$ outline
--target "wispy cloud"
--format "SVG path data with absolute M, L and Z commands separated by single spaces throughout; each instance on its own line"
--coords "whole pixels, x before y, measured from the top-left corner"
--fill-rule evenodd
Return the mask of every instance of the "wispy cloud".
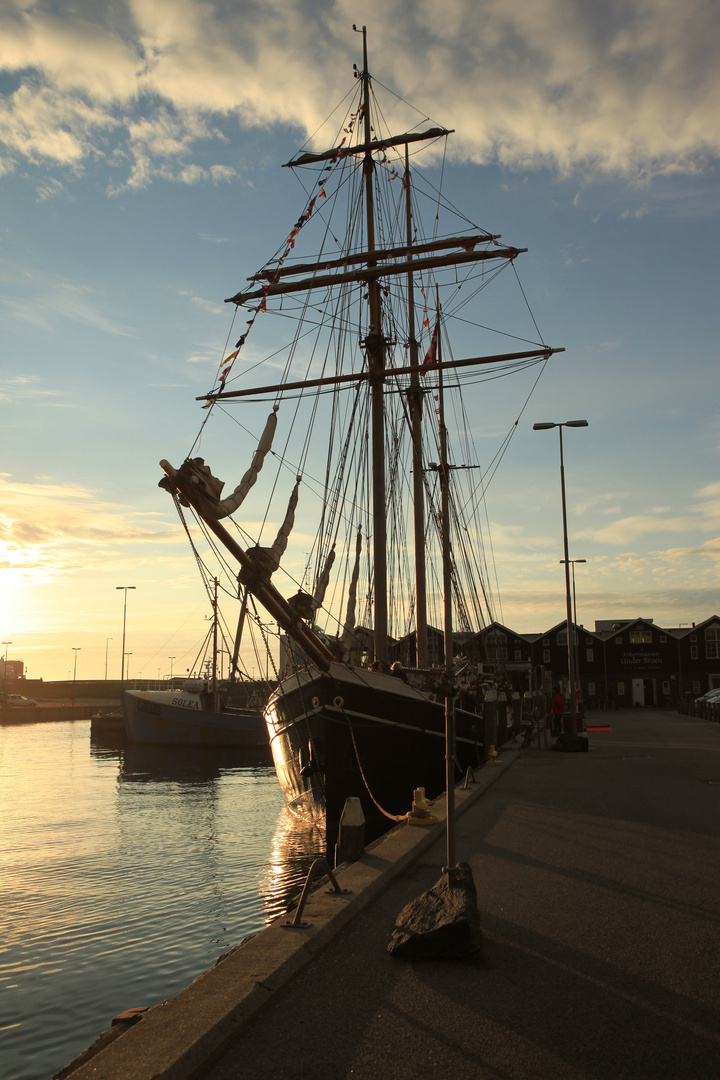
M 697 170 L 720 150 L 720 122 L 716 105 L 720 84 L 717 56 L 720 28 L 713 6 L 701 0 L 669 5 L 665 0 L 629 0 L 625 5 L 589 5 L 580 0 L 448 0 L 443 4 L 405 0 L 366 0 L 362 14 L 370 29 L 371 68 L 388 85 L 402 88 L 404 96 L 461 130 L 450 152 L 476 162 L 498 161 L 513 167 L 621 172 L 642 179 L 655 174 Z M 197 0 L 139 0 L 66 8 L 61 15 L 49 0 L 15 1 L 0 19 L 0 69 L 17 74 L 20 83 L 0 108 L 0 136 L 6 148 L 1 167 L 8 172 L 22 161 L 49 162 L 78 170 L 92 154 L 128 162 L 125 180 L 110 182 L 109 189 L 144 186 L 157 176 L 189 183 L 232 180 L 236 172 L 228 163 L 202 164 L 192 160 L 195 145 L 226 138 L 215 119 L 232 116 L 247 125 L 296 124 L 312 134 L 348 86 L 352 62 L 358 60 L 359 42 L 350 28 L 358 10 L 349 0 L 318 6 L 299 0 L 210 6 Z
M 23 296 L 19 297 L 6 292 L 0 294 L 0 303 L 5 309 L 6 317 L 51 331 L 61 319 L 91 327 L 113 336 L 134 337 L 134 332 L 102 309 L 107 303 L 100 299 L 90 285 L 80 283 L 28 266 L 12 266 L 6 263 L 3 266 L 3 275 L 8 282 L 23 282 Z
M 0 476 L 0 564 L 16 583 L 18 579 L 30 583 L 45 583 L 81 569 L 91 569 L 112 553 L 128 545 L 151 544 L 173 544 L 181 541 L 178 530 L 164 526 L 152 517 L 103 500 L 97 493 L 77 485 L 15 482 L 7 476 Z

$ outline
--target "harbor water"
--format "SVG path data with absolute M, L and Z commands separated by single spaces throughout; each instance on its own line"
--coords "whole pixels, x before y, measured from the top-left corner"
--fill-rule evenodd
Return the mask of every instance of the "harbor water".
M 289 898 L 299 891 L 312 859 L 324 853 L 324 834 L 298 823 L 288 813 L 269 757 L 255 751 L 248 759 L 241 751 L 126 746 L 122 737 L 99 734 L 90 721 L 0 726 L 0 907 L 3 933 L 0 948 L 0 1073 L 4 1080 L 45 1080 L 90 1044 L 118 1013 L 132 1006 L 153 1005 L 179 992 L 223 953 L 285 910 Z

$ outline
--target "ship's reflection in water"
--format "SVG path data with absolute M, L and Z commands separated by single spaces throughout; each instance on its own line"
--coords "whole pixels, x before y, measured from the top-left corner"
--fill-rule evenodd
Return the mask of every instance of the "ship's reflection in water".
M 3 914 L 3 937 L 0 943 L 0 979 L 4 1006 L 0 1033 L 3 1080 L 37 1080 L 60 1069 L 95 1039 L 117 1013 L 133 1005 L 153 1005 L 181 991 L 228 950 L 282 912 L 301 887 L 312 861 L 322 849 L 323 836 L 289 818 L 268 752 L 127 746 L 118 723 L 106 721 L 0 726 L 0 908 Z
M 198 858 L 217 885 L 219 867 L 209 865 L 208 853 L 219 843 L 227 845 L 227 832 L 235 832 L 237 842 L 247 856 L 247 877 L 243 882 L 242 893 L 248 900 L 255 889 L 255 909 L 258 896 L 265 906 L 264 922 L 270 922 L 286 911 L 289 903 L 301 890 L 314 859 L 325 855 L 325 831 L 300 820 L 288 810 L 276 783 L 270 749 L 145 747 L 125 744 L 121 737 L 114 747 L 105 739 L 94 744 L 92 751 L 100 756 L 117 755 L 120 763 L 119 784 L 179 785 L 186 788 L 183 804 L 184 824 L 190 828 L 195 843 L 202 834 L 208 842 L 197 850 Z M 163 801 L 167 813 L 167 793 Z M 274 818 L 274 832 L 269 833 Z
M 324 831 L 298 819 L 285 806 L 281 812 L 272 841 L 272 849 L 259 882 L 259 888 L 266 906 L 268 923 L 286 910 L 289 900 L 300 892 L 307 876 L 310 866 L 315 858 L 324 857 L 326 852 Z

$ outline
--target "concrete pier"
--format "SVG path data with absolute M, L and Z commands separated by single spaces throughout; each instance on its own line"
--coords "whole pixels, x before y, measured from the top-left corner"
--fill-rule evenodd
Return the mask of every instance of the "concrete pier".
M 720 1043 L 720 726 L 667 712 L 640 710 L 595 715 L 613 730 L 591 733 L 589 754 L 565 754 L 535 749 L 500 754 L 500 765 L 478 773 L 479 784 L 457 793 L 457 859 L 471 863 L 486 946 L 477 960 L 407 963 L 385 951 L 401 907 L 437 882 L 445 853 L 443 823 L 426 830 L 401 827 L 338 875 L 345 897 L 317 890 L 306 905 L 303 929 L 284 927 L 282 918 L 238 949 L 180 995 L 154 1009 L 73 1072 L 74 1080 L 191 1080 L 258 1080 L 415 1079 L 491 1080 L 708 1080 L 717 1077 Z

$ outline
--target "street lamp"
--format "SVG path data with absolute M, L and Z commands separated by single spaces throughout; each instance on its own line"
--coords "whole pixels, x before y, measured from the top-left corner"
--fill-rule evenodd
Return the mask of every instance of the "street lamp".
M 570 715 L 571 730 L 572 734 L 577 734 L 577 718 L 575 656 L 574 641 L 574 634 L 571 635 L 572 615 L 568 545 L 566 504 L 562 431 L 563 427 L 579 428 L 588 426 L 588 420 L 573 420 L 564 422 L 542 422 L 533 424 L 533 430 L 545 430 L 557 428 L 559 432 L 561 493 L 563 522 L 564 555 L 566 594 L 566 618 L 568 641 L 568 663 L 570 683 Z
M 126 666 L 126 670 L 127 680 L 130 681 L 129 676 L 129 659 Z M 124 657 L 128 657 L 129 658 L 132 654 L 133 656 L 132 652 L 128 652 L 124 654 Z
M 587 559 L 569 559 L 572 570 L 572 591 L 573 613 L 573 630 L 575 645 L 575 667 L 578 683 L 580 682 L 579 669 L 579 651 L 577 639 L 577 616 L 576 603 L 575 580 L 574 565 L 577 563 L 586 563 Z M 559 560 L 560 564 L 564 564 L 565 560 Z
M 125 645 L 126 623 L 127 591 L 129 590 L 133 590 L 137 587 L 131 586 L 124 587 L 116 587 L 116 590 L 124 590 L 123 626 L 122 649 L 121 672 L 121 682 L 123 682 L 125 677 Z
M 176 657 L 175 656 L 171 656 L 167 658 L 170 660 L 170 680 L 172 683 L 173 671 L 173 662 Z
M 10 641 L 3 641 L 2 643 L 5 647 L 5 651 L 3 673 L 3 686 L 5 685 L 7 678 L 7 658 L 8 646 L 14 642 Z
M 112 637 L 108 637 L 106 640 L 105 668 L 105 680 L 107 680 L 108 655 L 108 645 L 109 641 L 114 639 Z
M 82 651 L 80 647 L 71 647 L 75 655 L 74 660 L 73 675 L 72 706 L 71 715 L 74 721 L 75 698 L 76 696 L 75 686 L 76 680 L 77 658 L 78 651 Z

